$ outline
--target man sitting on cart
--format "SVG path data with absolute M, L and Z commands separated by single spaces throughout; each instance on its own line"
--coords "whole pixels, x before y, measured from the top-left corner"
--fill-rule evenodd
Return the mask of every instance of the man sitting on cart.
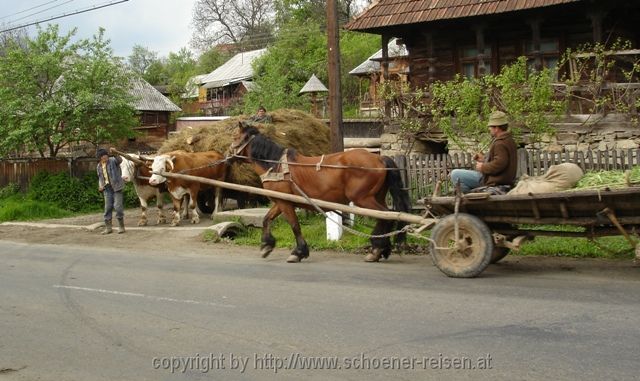
M 488 126 L 492 139 L 489 150 L 487 155 L 480 153 L 473 158 L 476 159 L 475 170 L 461 169 L 454 169 L 450 175 L 454 186 L 460 185 L 460 190 L 464 193 L 468 193 L 474 191 L 483 191 L 487 188 L 480 190 L 475 188 L 488 187 L 499 191 L 495 193 L 506 193 L 513 185 L 515 180 L 517 169 L 517 148 L 511 133 L 508 130 L 508 124 L 507 115 L 501 111 L 494 111 L 489 118 Z

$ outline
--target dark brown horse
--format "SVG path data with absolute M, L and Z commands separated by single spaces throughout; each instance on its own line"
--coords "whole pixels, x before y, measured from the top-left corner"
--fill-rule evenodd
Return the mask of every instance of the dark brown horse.
M 351 202 L 360 207 L 383 211 L 388 211 L 385 201 L 387 191 L 391 192 L 394 205 L 394 210 L 408 212 L 411 206 L 408 194 L 402 185 L 402 180 L 395 164 L 391 158 L 374 154 L 362 149 L 313 157 L 303 156 L 290 148 L 286 150 L 260 133 L 258 129 L 241 122 L 231 147 L 234 157 L 251 162 L 256 173 L 261 176 L 264 188 L 270 190 L 344 204 Z M 263 257 L 268 256 L 275 246 L 275 241 L 270 228 L 272 221 L 281 213 L 290 225 L 296 238 L 296 246 L 286 262 L 297 262 L 309 256 L 308 246 L 301 233 L 301 229 L 295 211 L 296 207 L 314 209 L 308 205 L 302 205 L 274 198 L 273 205 L 264 218 L 261 251 Z M 381 257 L 388 258 L 391 251 L 390 237 L 372 237 L 371 242 L 374 251 L 365 260 L 372 262 L 378 261 Z M 378 220 L 372 234 L 381 235 L 391 232 L 396 221 Z M 402 243 L 405 238 L 404 234 L 399 234 L 395 243 Z M 399 227 L 405 226 L 403 222 L 398 222 Z

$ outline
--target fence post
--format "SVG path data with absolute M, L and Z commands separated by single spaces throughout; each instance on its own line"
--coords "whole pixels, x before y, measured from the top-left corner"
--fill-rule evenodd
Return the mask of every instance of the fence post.
M 528 163 L 528 159 L 526 149 L 522 148 L 521 148 L 517 150 L 517 164 L 518 162 L 517 168 L 516 179 L 520 178 L 523 174 L 527 174 Z

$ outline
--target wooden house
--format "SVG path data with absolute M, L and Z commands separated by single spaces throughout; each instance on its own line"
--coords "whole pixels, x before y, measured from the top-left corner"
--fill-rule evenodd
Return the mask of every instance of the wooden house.
M 202 114 L 209 116 L 215 116 L 228 115 L 229 109 L 238 103 L 246 92 L 250 91 L 252 86 L 253 72 L 252 63 L 266 52 L 266 48 L 252 51 L 242 52 L 237 54 L 228 61 L 207 75 L 198 78 L 199 86 L 198 101 Z
M 382 76 L 388 79 L 390 57 L 388 45 L 392 38 L 402 39 L 408 51 L 408 81 L 415 87 L 422 87 L 439 80 L 448 80 L 459 74 L 469 77 L 478 77 L 488 73 L 498 73 L 501 67 L 512 63 L 520 56 L 529 57 L 530 66 L 555 68 L 566 49 L 575 48 L 585 43 L 599 42 L 609 45 L 619 37 L 632 42 L 632 50 L 611 53 L 623 56 L 640 56 L 640 28 L 635 25 L 640 18 L 640 1 L 614 0 L 601 1 L 589 0 L 379 0 L 348 23 L 345 27 L 350 30 L 382 35 Z M 640 135 L 624 135 L 631 145 L 640 143 Z M 612 135 L 629 129 L 618 125 Z M 570 110 L 571 114 L 581 111 Z
M 401 39 L 393 38 L 388 44 L 387 48 L 389 60 L 388 63 L 388 74 L 385 79 L 382 75 L 382 69 L 381 65 L 383 50 L 379 50 L 355 68 L 350 71 L 349 74 L 358 77 L 360 86 L 359 97 L 359 114 L 363 116 L 377 116 L 379 111 L 380 95 L 378 90 L 380 84 L 386 80 L 393 81 L 400 85 L 407 82 L 409 70 L 408 63 L 408 54 L 404 44 Z
M 171 113 L 181 111 L 181 109 L 159 91 L 142 78 L 136 77 L 132 83 L 131 93 L 136 99 L 134 107 L 137 110 L 140 121 L 140 126 L 133 128 L 137 133 L 135 137 L 128 139 L 123 148 L 134 151 L 150 151 L 158 149 L 167 137 L 172 128 L 171 117 Z

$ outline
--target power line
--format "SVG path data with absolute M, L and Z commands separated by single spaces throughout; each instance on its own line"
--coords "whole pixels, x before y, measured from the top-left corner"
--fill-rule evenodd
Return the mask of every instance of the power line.
M 115 5 L 129 1 L 130 0 L 121 0 L 117 1 L 111 1 L 111 2 L 86 8 L 69 13 L 65 13 L 61 15 L 55 16 L 42 20 L 38 20 L 34 22 L 28 23 L 13 27 L 2 30 L 0 30 L 0 33 L 3 33 L 18 29 L 19 29 L 38 24 L 53 20 L 62 18 L 87 12 Z
M 59 1 L 60 0 L 53 0 L 42 4 L 34 6 L 29 8 L 6 16 L 0 17 L 0 21 L 1 20 L 11 17 L 16 16 L 23 13 L 36 9 L 49 4 Z
M 22 20 L 41 13 L 48 11 L 52 9 L 57 8 L 64 5 L 74 1 L 75 0 L 67 0 L 67 1 L 61 4 L 55 5 L 51 7 L 38 11 L 34 13 L 29 14 L 20 18 L 10 21 L 10 23 L 14 23 L 17 21 Z

